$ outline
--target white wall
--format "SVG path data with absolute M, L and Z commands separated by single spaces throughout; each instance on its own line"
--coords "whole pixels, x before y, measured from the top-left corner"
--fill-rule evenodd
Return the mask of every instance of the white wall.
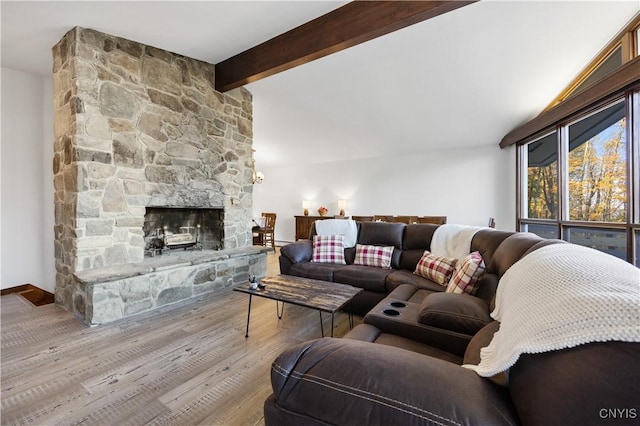
M 495 217 L 498 229 L 515 230 L 515 155 L 513 149 L 500 150 L 496 140 L 479 147 L 435 151 L 410 155 L 303 165 L 280 168 L 260 168 L 266 177 L 264 183 L 254 186 L 254 216 L 263 211 L 277 212 L 276 239 L 282 242 L 293 241 L 295 233 L 294 215 L 302 215 L 302 199 L 311 200 L 311 215 L 321 205 L 328 207 L 331 214 L 338 214 L 337 199 L 348 199 L 347 215 L 393 214 L 398 215 L 447 215 L 449 223 L 486 225 L 489 217 Z M 50 79 L 2 67 L 1 151 L 0 289 L 30 283 L 52 292 L 56 289 L 53 247 L 53 105 Z
M 52 85 L 50 79 L 2 67 L 1 72 L 1 143 L 0 147 L 1 165 L 1 221 L 0 226 L 1 242 L 0 285 L 2 289 L 30 283 L 51 292 L 55 291 L 55 280 L 53 218 L 53 174 L 52 169 L 53 147 L 53 114 Z
M 295 234 L 294 215 L 302 215 L 302 199 L 311 200 L 310 214 L 316 214 L 316 209 L 321 205 L 328 207 L 330 216 L 338 213 L 337 200 L 343 198 L 348 200 L 347 215 L 443 215 L 448 217 L 448 223 L 486 226 L 490 216 L 496 219 L 498 229 L 515 230 L 515 156 L 513 148 L 501 150 L 496 142 L 482 146 L 449 150 L 445 149 L 410 155 L 316 164 L 311 164 L 261 170 L 265 175 L 265 181 L 259 185 L 254 185 L 254 215 L 258 217 L 263 210 L 277 212 L 275 235 L 278 242 L 293 241 Z

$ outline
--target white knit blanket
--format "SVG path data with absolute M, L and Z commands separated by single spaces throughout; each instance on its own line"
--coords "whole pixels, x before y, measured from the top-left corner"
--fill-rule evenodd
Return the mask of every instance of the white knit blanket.
M 328 219 L 324 220 L 319 220 L 315 221 L 316 231 L 317 235 L 344 235 L 344 244 L 345 248 L 349 247 L 353 247 L 356 245 L 357 237 L 357 226 L 355 221 L 350 219 Z
M 430 251 L 433 255 L 459 259 L 466 257 L 470 252 L 471 241 L 476 232 L 481 228 L 476 226 L 472 226 L 452 224 L 443 224 L 436 229 L 432 238 L 430 247 Z
M 640 270 L 629 263 L 590 248 L 569 244 L 554 244 L 535 250 L 510 267 L 500 280 L 496 296 L 496 306 L 491 316 L 502 323 L 488 346 L 481 349 L 481 362 L 478 366 L 468 365 L 463 366 L 475 370 L 480 376 L 489 377 L 506 370 L 516 363 L 521 353 L 538 353 L 574 347 L 585 343 L 611 341 L 640 342 Z

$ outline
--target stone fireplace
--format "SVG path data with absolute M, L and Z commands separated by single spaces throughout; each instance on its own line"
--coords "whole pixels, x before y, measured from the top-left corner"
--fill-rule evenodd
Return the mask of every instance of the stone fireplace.
M 91 324 L 107 322 L 243 281 L 250 274 L 265 274 L 265 250 L 251 247 L 252 167 L 252 96 L 244 87 L 222 94 L 214 89 L 214 65 L 89 29 L 77 27 L 67 33 L 53 48 L 54 127 L 55 141 L 54 147 L 56 303 Z M 145 258 L 149 241 L 148 228 L 165 228 L 173 237 L 172 242 L 187 241 L 189 232 L 199 232 L 201 244 L 189 253 L 172 252 L 163 260 Z M 179 227 L 172 218 L 162 225 L 147 223 L 151 217 L 163 208 L 165 214 L 179 211 L 187 217 Z M 211 213 L 218 223 L 205 226 L 204 212 Z

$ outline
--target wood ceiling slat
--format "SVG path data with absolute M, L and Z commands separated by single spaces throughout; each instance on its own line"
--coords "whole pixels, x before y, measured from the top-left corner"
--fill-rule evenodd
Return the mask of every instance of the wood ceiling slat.
M 440 15 L 472 3 L 478 0 L 470 1 L 354 1 L 311 21 L 223 61 L 216 65 L 215 84 L 216 90 L 224 92 L 246 84 L 342 50 L 411 25 Z

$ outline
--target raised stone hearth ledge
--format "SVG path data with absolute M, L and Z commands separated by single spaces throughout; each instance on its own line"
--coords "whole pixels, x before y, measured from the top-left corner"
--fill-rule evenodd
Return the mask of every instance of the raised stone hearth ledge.
M 77 285 L 83 289 L 86 296 L 84 307 L 82 298 L 75 299 L 75 312 L 84 312 L 83 322 L 90 325 L 99 325 L 122 319 L 166 305 L 232 286 L 247 281 L 249 275 L 266 276 L 266 254 L 272 248 L 253 246 L 248 247 L 222 250 L 182 251 L 154 258 L 148 258 L 139 263 L 99 268 L 78 272 L 74 275 Z

